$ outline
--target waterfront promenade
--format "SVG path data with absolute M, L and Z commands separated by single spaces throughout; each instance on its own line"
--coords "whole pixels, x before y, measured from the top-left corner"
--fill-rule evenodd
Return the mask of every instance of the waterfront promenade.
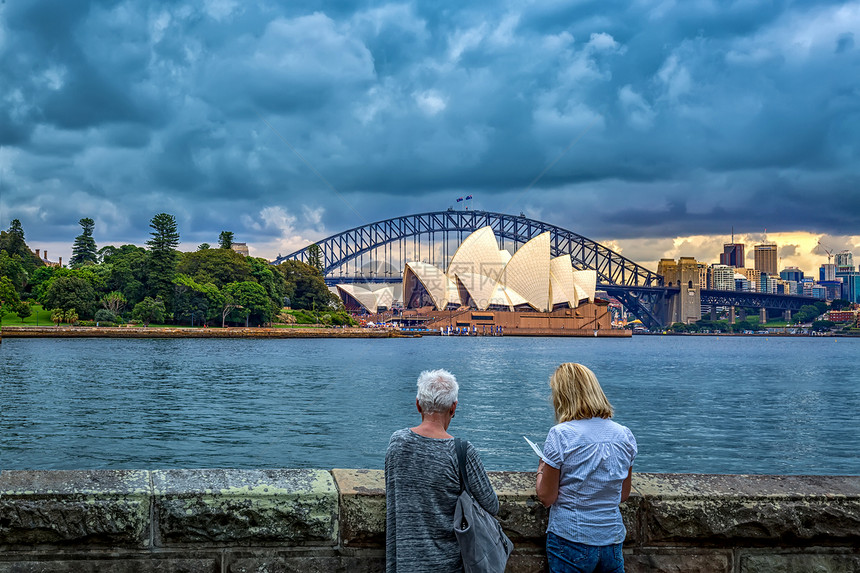
M 384 570 L 385 485 L 382 470 L 345 469 L 197 470 L 0 471 L 0 572 L 232 572 L 375 572 Z M 631 573 L 687 572 L 691 573 L 848 572 L 860 571 L 860 478 L 856 476 L 761 476 L 634 473 L 632 497 L 620 507 L 628 532 L 625 544 L 626 572 Z M 490 472 L 490 479 L 500 498 L 499 520 L 516 546 L 507 570 L 512 573 L 545 571 L 544 541 L 547 513 L 534 496 L 534 472 Z

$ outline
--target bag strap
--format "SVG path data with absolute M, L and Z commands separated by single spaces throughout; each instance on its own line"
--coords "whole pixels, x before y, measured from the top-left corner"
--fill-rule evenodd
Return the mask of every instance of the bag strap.
M 468 484 L 466 469 L 466 443 L 459 438 L 455 438 L 455 450 L 458 463 L 458 468 L 460 487 L 460 492 L 466 491 L 470 496 L 472 495 Z

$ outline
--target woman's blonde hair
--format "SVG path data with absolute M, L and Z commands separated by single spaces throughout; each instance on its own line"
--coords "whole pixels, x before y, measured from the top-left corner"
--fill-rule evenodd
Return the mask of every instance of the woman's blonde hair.
M 580 364 L 574 363 L 563 363 L 554 372 L 549 381 L 552 392 L 552 397 L 556 420 L 559 423 L 575 420 L 589 419 L 594 417 L 605 418 L 612 418 L 613 410 L 596 377 L 590 369 Z

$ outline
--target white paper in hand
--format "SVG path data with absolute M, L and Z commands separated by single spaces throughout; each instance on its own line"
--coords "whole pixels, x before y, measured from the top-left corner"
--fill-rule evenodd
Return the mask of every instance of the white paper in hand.
M 546 458 L 538 445 L 524 436 L 523 437 L 533 450 L 543 461 L 548 463 L 547 457 Z

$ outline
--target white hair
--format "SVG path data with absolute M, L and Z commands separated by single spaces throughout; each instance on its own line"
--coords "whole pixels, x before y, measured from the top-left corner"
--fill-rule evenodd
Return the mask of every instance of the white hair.
M 422 371 L 417 380 L 417 401 L 425 413 L 443 413 L 449 410 L 453 404 L 457 402 L 459 386 L 454 375 L 443 369 L 428 371 Z

